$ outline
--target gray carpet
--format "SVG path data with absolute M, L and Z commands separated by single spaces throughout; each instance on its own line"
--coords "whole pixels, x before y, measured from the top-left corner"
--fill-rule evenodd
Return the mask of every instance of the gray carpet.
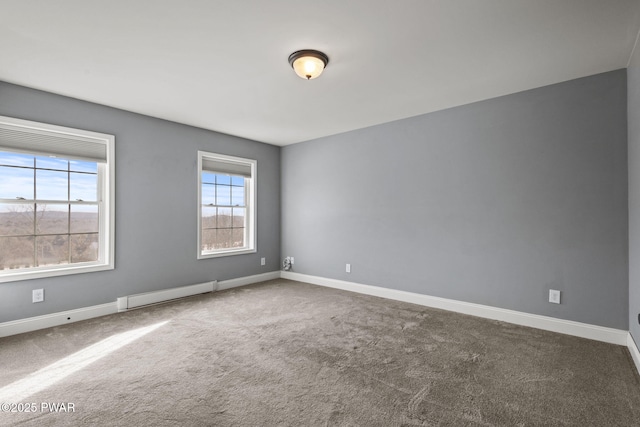
M 16 396 L 20 403 L 36 403 L 36 413 L 0 413 L 0 425 L 50 426 L 69 425 L 130 426 L 495 426 L 640 426 L 640 382 L 626 348 L 583 339 L 419 306 L 284 280 L 277 280 L 26 334 L 0 339 L 0 394 Z M 75 412 L 53 413 L 41 409 L 42 403 L 72 403 Z M 62 369 L 81 368 L 57 378 Z M 100 356 L 87 356 L 88 351 L 99 348 Z M 58 381 L 47 385 L 47 371 Z M 132 330 L 140 332 L 136 338 L 125 335 Z M 97 347 L 106 338 L 108 349 Z M 29 375 L 40 370 L 38 379 Z

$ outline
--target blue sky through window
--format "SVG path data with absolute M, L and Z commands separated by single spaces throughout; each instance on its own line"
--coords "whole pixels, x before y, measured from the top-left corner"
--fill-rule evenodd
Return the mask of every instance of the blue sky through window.
M 0 198 L 9 199 L 23 198 L 29 200 L 33 199 L 34 195 L 34 178 L 33 169 L 25 169 L 0 166 Z
M 201 196 L 202 204 L 207 205 L 230 206 L 245 206 L 245 178 L 241 176 L 231 176 L 202 171 L 202 181 Z
M 0 152 L 0 164 L 7 165 L 33 167 L 34 156 L 32 155 L 15 153 L 5 152 Z
M 227 185 L 231 185 L 231 176 L 227 175 L 223 175 L 217 174 L 216 177 L 216 183 L 218 184 Z
M 33 168 L 35 159 L 36 169 L 36 177 L 35 186 L 37 199 L 44 200 L 74 201 L 79 200 L 96 202 L 97 198 L 97 163 L 77 160 L 69 160 L 16 153 L 0 152 L 0 198 L 10 199 L 23 198 L 29 200 L 34 199 L 34 175 Z

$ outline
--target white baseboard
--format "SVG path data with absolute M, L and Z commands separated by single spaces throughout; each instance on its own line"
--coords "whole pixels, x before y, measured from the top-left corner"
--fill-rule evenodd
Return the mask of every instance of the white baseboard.
M 106 315 L 118 313 L 118 306 L 117 301 L 110 303 L 50 314 L 0 323 L 0 338 L 18 334 L 62 325 L 68 323 L 99 317 Z M 227 289 L 237 287 L 268 280 L 280 278 L 280 270 L 266 273 L 222 281 L 217 283 L 214 291 Z M 172 299 L 177 296 L 171 294 Z
M 0 323 L 0 337 L 4 337 L 51 327 L 107 315 L 117 313 L 117 304 L 115 302 L 72 310 L 7 322 Z
M 638 347 L 631 334 L 632 333 L 628 333 L 627 342 L 627 346 L 634 362 L 638 372 L 640 375 L 640 351 Z
M 277 279 L 281 277 L 280 271 L 274 271 L 255 275 L 221 281 L 219 281 L 216 290 L 223 290 L 247 285 L 261 282 L 274 279 Z
M 308 275 L 283 270 L 281 277 L 287 279 L 380 297 L 476 316 L 544 330 L 566 334 L 614 344 L 627 346 L 628 331 L 621 330 L 582 323 L 488 306 L 403 291 Z

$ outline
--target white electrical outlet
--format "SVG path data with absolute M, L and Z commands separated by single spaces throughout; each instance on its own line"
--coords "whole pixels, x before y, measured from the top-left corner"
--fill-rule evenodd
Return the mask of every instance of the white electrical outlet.
M 351 264 L 346 264 L 346 271 L 347 273 L 351 273 Z
M 294 265 L 295 261 L 294 263 L 294 257 L 290 257 L 290 261 L 291 265 Z
M 32 303 L 43 302 L 44 300 L 44 290 L 42 289 L 37 289 L 32 291 Z
M 263 257 L 261 259 L 261 264 L 263 267 L 266 263 L 266 259 L 267 258 Z
M 560 304 L 561 302 L 561 292 L 562 291 L 550 289 L 552 290 L 549 290 L 549 302 L 551 303 Z

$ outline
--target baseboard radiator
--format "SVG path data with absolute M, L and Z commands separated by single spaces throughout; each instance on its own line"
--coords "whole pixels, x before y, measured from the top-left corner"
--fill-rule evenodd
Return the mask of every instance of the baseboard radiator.
M 217 288 L 217 281 L 212 281 L 204 283 L 149 292 L 121 297 L 117 298 L 117 307 L 119 312 L 127 311 L 131 309 L 164 302 L 177 299 L 200 294 L 212 292 Z

